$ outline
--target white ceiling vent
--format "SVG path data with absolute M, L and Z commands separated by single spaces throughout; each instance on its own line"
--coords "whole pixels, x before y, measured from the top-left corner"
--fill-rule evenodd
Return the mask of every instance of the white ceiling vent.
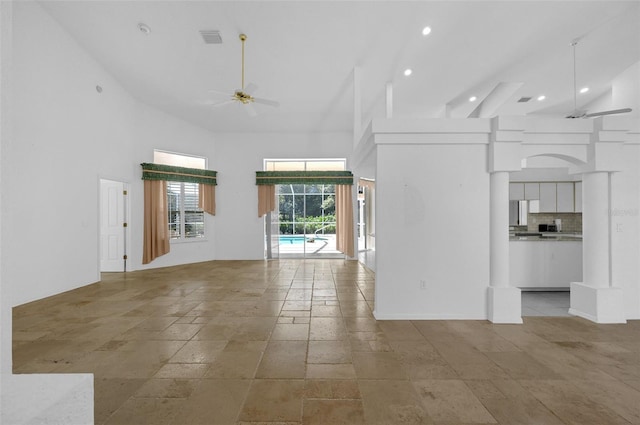
M 524 103 L 528 102 L 533 98 L 531 97 L 522 97 L 516 102 L 520 103 Z
M 222 44 L 222 39 L 219 30 L 201 30 L 200 33 L 203 39 L 206 44 Z

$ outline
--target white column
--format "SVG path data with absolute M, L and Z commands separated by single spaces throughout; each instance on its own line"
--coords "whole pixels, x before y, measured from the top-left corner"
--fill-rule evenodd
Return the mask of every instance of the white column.
M 583 282 L 571 282 L 570 313 L 598 323 L 625 323 L 623 289 L 612 286 L 610 254 L 611 250 L 610 217 L 610 173 L 606 171 L 597 171 L 583 174 L 582 188 L 583 192 Z
M 509 171 L 495 171 L 490 174 L 490 267 L 488 295 L 488 319 L 494 323 L 522 323 L 521 312 L 521 292 L 519 288 L 511 287 L 509 279 Z
M 583 283 L 593 287 L 610 287 L 610 265 L 609 258 L 610 240 L 609 217 L 609 172 L 595 172 L 583 174 L 583 211 L 582 216 L 584 232 L 583 241 Z
M 509 232 L 509 173 L 505 171 L 500 171 L 491 173 L 490 178 L 490 285 L 493 287 L 509 287 Z

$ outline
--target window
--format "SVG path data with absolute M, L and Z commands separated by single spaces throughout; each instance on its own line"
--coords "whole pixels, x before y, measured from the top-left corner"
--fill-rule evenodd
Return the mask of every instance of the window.
M 172 240 L 192 240 L 205 237 L 204 211 L 198 207 L 199 193 L 199 184 L 195 183 L 181 182 L 174 182 L 168 181 L 167 186 L 168 208 L 168 221 L 170 236 Z M 155 150 L 154 153 L 154 163 L 192 168 L 202 169 L 206 169 L 206 158 L 188 155 Z

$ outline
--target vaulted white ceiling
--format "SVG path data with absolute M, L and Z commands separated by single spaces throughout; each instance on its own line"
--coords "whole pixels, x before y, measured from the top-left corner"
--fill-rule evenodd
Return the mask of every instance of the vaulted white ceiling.
M 359 100 L 364 120 L 385 115 L 385 86 L 393 84 L 393 117 L 444 117 L 446 104 L 450 117 L 467 117 L 499 83 L 516 83 L 495 112 L 503 114 L 540 114 L 564 117 L 573 111 L 573 57 L 571 41 L 577 38 L 577 86 L 590 86 L 590 92 L 578 96 L 578 109 L 611 90 L 611 80 L 640 59 L 640 2 L 587 1 L 257 1 L 48 1 L 39 2 L 78 42 L 139 100 L 215 132 L 309 132 L 352 131 L 354 124 L 354 68 L 358 69 Z M 246 32 L 246 80 L 259 86 L 256 96 L 280 101 L 279 109 L 257 105 L 258 116 L 249 117 L 238 103 L 217 108 L 206 104 L 218 99 L 209 89 L 232 92 L 240 87 L 241 45 L 237 35 Z M 204 44 L 199 30 L 220 30 L 223 44 Z M 150 34 L 141 33 L 137 25 L 144 22 L 151 30 Z M 424 26 L 433 28 L 428 36 L 421 35 Z M 525 104 L 516 101 L 524 96 L 534 98 Z M 408 78 L 402 74 L 407 67 L 414 71 Z M 470 96 L 479 97 L 475 104 L 468 101 Z M 543 102 L 535 99 L 541 94 L 547 96 Z

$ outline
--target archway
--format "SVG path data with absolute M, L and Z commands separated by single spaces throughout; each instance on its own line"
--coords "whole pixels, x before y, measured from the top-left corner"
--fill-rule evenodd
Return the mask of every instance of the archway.
M 573 156 L 559 153 L 538 152 L 522 159 L 520 171 L 510 171 L 509 188 L 509 284 L 521 290 L 521 316 L 569 316 L 571 283 L 582 281 L 583 264 L 582 259 L 582 176 L 578 171 L 584 168 L 585 162 Z

